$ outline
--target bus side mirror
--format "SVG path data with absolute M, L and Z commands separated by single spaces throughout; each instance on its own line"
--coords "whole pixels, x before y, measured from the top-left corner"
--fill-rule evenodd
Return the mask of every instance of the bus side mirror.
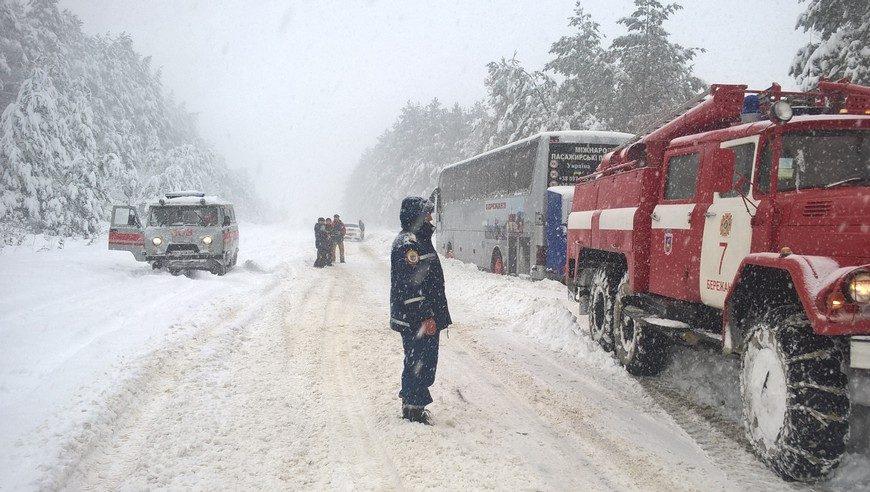
M 731 149 L 725 148 L 720 148 L 715 151 L 713 159 L 714 165 L 717 171 L 713 191 L 721 194 L 729 192 L 733 190 L 735 186 L 733 180 L 735 165 L 735 154 Z

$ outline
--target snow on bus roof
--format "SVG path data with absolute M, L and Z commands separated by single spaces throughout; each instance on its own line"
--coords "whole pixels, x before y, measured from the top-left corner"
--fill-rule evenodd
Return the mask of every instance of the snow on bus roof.
M 552 186 L 547 188 L 547 191 L 553 192 L 559 194 L 563 196 L 569 195 L 573 195 L 575 187 L 572 185 L 561 185 L 559 186 Z
M 461 161 L 445 166 L 442 171 L 468 163 L 484 156 L 497 153 L 516 146 L 520 146 L 540 138 L 546 138 L 557 137 L 560 139 L 569 139 L 568 141 L 559 143 L 588 143 L 592 144 L 603 143 L 621 144 L 635 136 L 628 133 L 612 131 L 582 130 L 563 130 L 561 131 L 555 131 L 541 132 L 482 153 Z

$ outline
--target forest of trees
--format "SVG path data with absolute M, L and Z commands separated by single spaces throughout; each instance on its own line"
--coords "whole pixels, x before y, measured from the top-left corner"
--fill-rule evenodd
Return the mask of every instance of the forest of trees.
M 685 47 L 671 41 L 665 24 L 681 10 L 681 5 L 650 0 L 635 0 L 633 10 L 618 21 L 625 33 L 606 44 L 598 24 L 578 0 L 573 14 L 568 20 L 572 33 L 553 42 L 550 51 L 551 58 L 541 71 L 528 71 L 515 56 L 488 63 L 484 84 L 486 97 L 471 107 L 443 106 L 437 99 L 426 105 L 409 101 L 393 125 L 380 136 L 376 144 L 364 152 L 348 182 L 343 208 L 371 221 L 393 225 L 400 200 L 408 194 L 428 194 L 435 186 L 441 167 L 544 130 L 614 130 L 638 133 L 680 104 L 706 89 L 706 83 L 694 75 L 692 61 L 702 49 Z M 855 82 L 870 84 L 870 3 L 847 0 L 811 0 L 795 28 L 811 31 L 821 39 L 798 50 L 790 72 L 803 87 L 812 88 L 820 77 L 834 78 L 849 77 Z
M 69 12 L 58 10 L 57 0 L 31 0 L 25 5 L 15 0 L 0 0 L 0 163 L 0 229 L 6 242 L 30 233 L 85 237 L 99 233 L 112 202 L 137 204 L 166 190 L 194 188 L 221 195 L 239 204 L 239 208 L 255 214 L 259 204 L 247 175 L 229 168 L 198 136 L 194 115 L 164 94 L 159 72 L 152 67 L 149 58 L 135 53 L 129 36 L 90 36 L 83 33 L 79 19 Z

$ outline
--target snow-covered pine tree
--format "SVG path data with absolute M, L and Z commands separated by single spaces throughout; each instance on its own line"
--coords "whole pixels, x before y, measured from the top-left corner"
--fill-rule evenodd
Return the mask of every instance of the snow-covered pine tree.
M 349 179 L 344 198 L 344 209 L 350 211 L 370 224 L 377 223 L 395 227 L 396 216 L 401 200 L 410 194 L 427 195 L 436 187 L 438 174 L 443 167 L 466 157 L 464 143 L 471 132 L 471 118 L 468 112 L 458 105 L 446 107 L 435 99 L 425 106 L 410 101 L 403 107 L 395 123 L 379 137 L 375 145 L 364 152 Z
M 0 105 L 0 152 L 0 225 L 7 229 L 41 233 L 88 236 L 98 232 L 112 202 L 136 203 L 169 189 L 198 188 L 235 200 L 238 212 L 256 212 L 262 205 L 254 195 L 249 176 L 229 168 L 198 136 L 194 115 L 164 95 L 158 72 L 135 51 L 128 35 L 93 37 L 83 34 L 78 18 L 57 8 L 57 0 L 31 0 L 26 7 L 16 0 L 1 0 L 0 5 Z
M 558 87 L 556 97 L 556 109 L 561 116 L 566 119 L 572 129 L 592 129 L 602 127 L 597 116 L 607 111 L 614 101 L 613 95 L 615 70 L 609 53 L 602 45 L 603 36 L 600 32 L 599 25 L 582 7 L 582 1 L 578 0 L 574 13 L 569 19 L 569 25 L 577 29 L 572 35 L 562 37 L 552 45 L 549 53 L 555 57 L 545 65 L 545 70 L 552 71 L 563 78 Z
M 804 89 L 809 89 L 815 87 L 820 78 L 834 79 L 847 78 L 853 82 L 866 85 L 870 84 L 870 2 L 863 0 L 810 0 L 806 10 L 799 16 L 795 29 L 801 29 L 818 37 L 818 41 L 811 42 L 799 49 L 792 63 L 790 73 Z
M 698 48 L 686 48 L 670 41 L 669 34 L 664 28 L 664 21 L 683 7 L 675 3 L 663 4 L 656 0 L 635 0 L 635 10 L 628 16 L 620 19 L 619 23 L 626 26 L 628 33 L 613 40 L 610 51 L 617 64 L 616 87 L 615 95 L 617 103 L 609 106 L 611 110 L 605 112 L 604 116 L 610 123 L 608 127 L 625 131 L 638 131 L 674 107 L 691 98 L 705 88 L 705 83 L 694 75 L 691 62 L 698 53 L 705 50 Z
M 488 130 L 489 137 L 485 145 L 486 149 L 497 147 L 545 130 L 559 130 L 569 128 L 568 123 L 560 118 L 556 110 L 556 83 L 547 75 L 539 71 L 529 73 L 515 57 L 487 64 L 488 74 L 484 82 L 487 92 L 484 103 L 488 108 L 490 119 L 477 122 Z

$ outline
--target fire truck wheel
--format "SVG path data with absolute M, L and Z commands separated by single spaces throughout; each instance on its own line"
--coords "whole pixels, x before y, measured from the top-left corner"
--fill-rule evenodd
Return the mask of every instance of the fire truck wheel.
M 622 314 L 622 299 L 631 294 L 628 275 L 624 274 L 617 287 L 614 305 L 614 345 L 616 357 L 630 374 L 640 376 L 651 376 L 660 373 L 668 364 L 670 357 L 670 341 L 661 333 L 654 328 L 642 326 L 636 322 L 630 317 Z
M 593 275 L 589 297 L 588 314 L 588 322 L 591 338 L 599 344 L 604 350 L 609 352 L 613 350 L 613 332 L 612 328 L 613 310 L 617 286 L 616 273 L 613 267 L 604 266 L 596 269 Z
M 801 309 L 791 306 L 784 306 L 773 310 L 751 325 L 743 356 L 740 380 L 746 436 L 758 454 L 779 475 L 788 480 L 811 481 L 824 477 L 838 465 L 848 437 L 850 404 L 847 392 L 847 377 L 844 371 L 843 353 L 835 339 L 816 335 Z

